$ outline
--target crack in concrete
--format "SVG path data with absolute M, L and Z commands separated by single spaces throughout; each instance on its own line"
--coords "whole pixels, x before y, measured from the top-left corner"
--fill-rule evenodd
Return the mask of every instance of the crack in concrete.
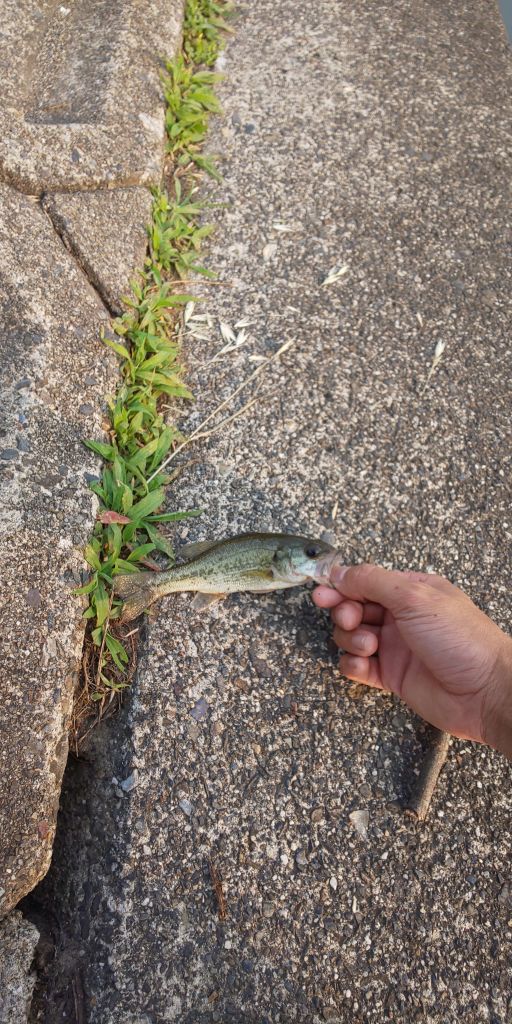
M 156 176 L 147 180 L 141 179 L 140 175 L 129 175 L 114 184 L 101 182 L 91 184 L 81 183 L 64 187 L 60 184 L 53 187 L 47 187 L 37 190 L 22 187 L 19 182 L 19 178 L 4 169 L 0 175 L 0 184 L 9 188 L 21 195 L 39 202 L 47 195 L 65 195 L 88 194 L 108 190 L 114 192 L 128 188 L 148 188 L 157 187 L 160 179 Z
M 44 204 L 44 200 L 49 193 L 43 192 L 39 198 L 38 202 L 41 209 L 48 219 L 67 252 L 72 256 L 79 269 L 82 273 L 111 318 L 116 318 L 118 314 L 116 310 L 111 306 L 105 294 L 100 281 L 93 269 L 81 256 L 73 242 L 68 235 L 64 226 L 58 215 L 53 216 L 49 209 Z

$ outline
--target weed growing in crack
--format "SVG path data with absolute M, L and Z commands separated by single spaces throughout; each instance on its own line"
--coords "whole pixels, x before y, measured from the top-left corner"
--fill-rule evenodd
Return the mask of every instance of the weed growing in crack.
M 151 557 L 157 551 L 174 560 L 172 545 L 160 526 L 200 514 L 198 509 L 167 513 L 162 512 L 166 486 L 175 478 L 162 467 L 170 451 L 184 440 L 177 427 L 163 420 L 162 400 L 192 398 L 184 382 L 179 353 L 180 310 L 193 296 L 174 291 L 191 272 L 214 277 L 199 261 L 203 242 L 213 229 L 200 223 L 205 206 L 195 198 L 197 168 L 220 180 L 213 158 L 202 155 L 210 115 L 221 112 L 213 88 L 219 76 L 197 65 L 212 66 L 219 52 L 228 4 L 209 0 L 188 0 L 185 13 L 183 52 L 167 64 L 163 82 L 169 155 L 172 161 L 169 191 L 154 190 L 147 260 L 137 279 L 131 283 L 131 295 L 124 299 L 125 312 L 112 323 L 113 330 L 102 335 L 103 342 L 116 352 L 120 361 L 121 382 L 115 396 L 109 402 L 108 442 L 89 440 L 84 443 L 105 461 L 100 481 L 90 484 L 100 503 L 94 534 L 84 553 L 91 572 L 88 582 L 75 593 L 89 597 L 84 617 L 90 622 L 84 653 L 84 688 L 78 702 L 74 725 L 75 743 L 92 701 L 99 702 L 100 712 L 114 694 L 129 684 L 136 663 L 133 630 L 123 633 L 118 621 L 122 605 L 112 594 L 112 580 L 117 574 L 158 567 Z
M 220 106 L 212 87 L 221 77 L 208 70 L 196 70 L 194 66 L 187 63 L 181 55 L 175 60 L 166 64 L 167 74 L 162 78 L 166 103 L 166 128 L 168 140 L 167 149 L 180 168 L 192 162 L 218 181 L 221 177 L 217 169 L 213 158 L 202 155 L 201 151 L 207 130 L 209 118 L 212 113 L 220 113 Z
M 224 0 L 220 2 L 213 0 L 188 0 L 186 7 L 184 19 L 184 30 L 183 51 L 186 58 L 195 65 L 206 65 L 210 67 L 215 63 L 221 47 L 223 33 L 231 31 L 225 17 L 233 11 L 233 4 Z
M 171 201 L 166 193 L 155 190 L 152 222 L 149 229 L 150 243 L 150 258 L 153 266 L 161 271 L 171 272 L 181 279 L 185 278 L 191 273 L 196 273 L 213 279 L 214 274 L 199 263 L 198 258 L 204 239 L 210 235 L 213 229 L 211 225 L 200 225 L 199 221 L 205 204 L 193 200 L 193 188 L 187 195 L 183 195 L 181 181 L 175 178 L 175 198 Z

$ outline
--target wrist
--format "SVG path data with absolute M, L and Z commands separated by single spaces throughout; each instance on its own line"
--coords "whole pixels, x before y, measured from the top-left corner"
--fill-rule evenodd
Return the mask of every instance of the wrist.
M 512 761 L 512 638 L 503 634 L 504 641 L 500 648 L 489 689 L 489 693 L 484 705 L 482 717 L 482 735 L 484 742 L 498 750 Z

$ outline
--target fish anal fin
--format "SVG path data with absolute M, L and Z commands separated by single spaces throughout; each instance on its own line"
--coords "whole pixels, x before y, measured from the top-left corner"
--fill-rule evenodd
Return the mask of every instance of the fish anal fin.
M 196 611 L 200 612 L 205 610 L 213 604 L 225 598 L 227 594 L 221 593 L 203 593 L 197 592 L 192 602 L 192 608 Z
M 195 542 L 184 545 L 180 550 L 179 554 L 188 560 L 191 560 L 211 549 L 219 543 L 219 541 L 210 541 Z

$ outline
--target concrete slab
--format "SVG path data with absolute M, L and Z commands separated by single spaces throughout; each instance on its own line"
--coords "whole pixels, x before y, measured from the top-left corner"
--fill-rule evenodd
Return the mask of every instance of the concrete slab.
M 83 565 L 82 551 L 92 529 L 96 505 L 88 486 L 88 475 L 97 473 L 97 460 L 82 446 L 84 437 L 101 434 L 104 400 L 118 374 L 115 361 L 98 340 L 99 327 L 109 314 L 53 229 L 48 218 L 34 201 L 4 187 L 0 188 L 0 299 L 2 326 L 0 345 L 2 424 L 0 431 L 1 638 L 0 707 L 0 913 L 4 913 L 34 886 L 47 869 L 50 859 L 62 775 L 67 757 L 67 729 L 72 698 L 80 662 L 83 633 L 81 602 L 71 594 L 80 579 Z
M 18 912 L 14 911 L 0 922 L 0 1024 L 27 1024 L 30 1005 L 37 973 L 32 969 L 35 949 L 39 936 L 37 929 Z
M 121 297 L 129 292 L 130 281 L 136 268 L 142 268 L 147 250 L 147 226 L 150 221 L 152 200 L 149 188 L 121 188 L 113 190 L 99 190 L 86 193 L 61 193 L 45 196 L 43 205 L 58 232 L 111 311 L 119 314 L 122 310 Z
M 255 527 L 334 532 L 347 558 L 434 569 L 450 576 L 505 625 L 509 616 L 510 451 L 510 156 L 512 59 L 497 12 L 486 0 L 444 4 L 398 0 L 378 5 L 322 0 L 261 0 L 244 8 L 227 55 L 221 98 L 227 117 L 212 130 L 211 149 L 225 152 L 225 184 L 214 192 L 218 227 L 209 262 L 229 287 L 205 289 L 208 312 L 232 325 L 247 316 L 253 340 L 229 358 L 207 365 L 223 343 L 219 333 L 188 345 L 193 387 L 198 399 L 185 429 L 195 426 L 256 367 L 252 357 L 268 355 L 287 339 L 295 342 L 261 388 L 259 404 L 195 453 L 202 460 L 182 475 L 172 491 L 172 508 L 201 504 L 207 513 L 180 534 L 191 540 Z M 510 796 L 511 768 L 497 753 L 456 742 L 427 823 L 415 824 L 400 812 L 426 741 L 419 722 L 390 697 L 341 686 L 328 646 L 329 626 L 302 592 L 270 597 L 234 597 L 202 617 L 193 614 L 188 597 L 168 599 L 147 629 L 139 676 L 121 716 L 97 732 L 83 758 L 68 771 L 55 859 L 38 897 L 59 916 L 63 945 L 47 980 L 47 1020 L 71 1018 L 73 990 L 64 948 L 73 941 L 90 1024 L 228 1024 L 389 1024 L 393 1022 L 506 1024 L 512 1015 L 509 970 L 512 937 Z M 426 387 L 437 342 L 447 343 L 442 362 Z M 347 266 L 336 284 L 321 286 L 330 269 Z
M 0 178 L 26 193 L 39 194 L 43 192 L 156 183 L 160 180 L 164 141 L 164 117 L 159 78 L 162 58 L 174 53 L 180 35 L 183 0 L 148 0 L 142 5 L 135 0 L 82 0 L 67 5 L 54 0 L 23 0 L 5 7 L 0 54 L 0 73 L 3 85 L 3 100 L 0 115 Z

